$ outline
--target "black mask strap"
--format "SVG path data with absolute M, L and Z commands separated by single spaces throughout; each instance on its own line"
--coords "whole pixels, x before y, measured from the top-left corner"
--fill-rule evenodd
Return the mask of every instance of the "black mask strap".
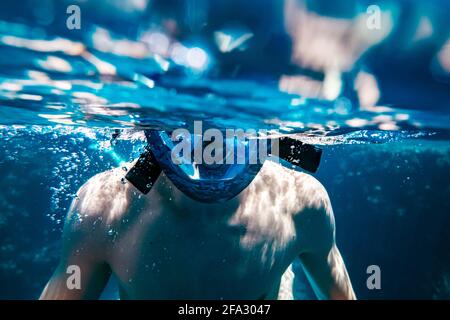
M 279 146 L 279 152 L 278 157 L 286 161 L 307 171 L 314 173 L 316 172 L 319 166 L 323 150 L 313 145 L 307 144 L 295 139 L 288 137 L 282 137 L 278 138 Z
M 141 192 L 146 195 L 151 189 L 154 184 L 161 173 L 161 169 L 157 163 L 155 158 L 148 145 L 145 150 L 140 156 L 138 160 L 134 166 L 129 170 L 125 177 L 127 180 Z

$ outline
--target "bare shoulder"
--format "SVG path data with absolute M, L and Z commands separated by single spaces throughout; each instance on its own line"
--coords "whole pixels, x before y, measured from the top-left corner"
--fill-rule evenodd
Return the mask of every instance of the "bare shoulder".
M 91 223 L 95 222 L 96 224 L 109 225 L 117 221 L 126 214 L 132 202 L 137 195 L 133 187 L 128 183 L 124 179 L 126 171 L 121 168 L 117 168 L 97 174 L 92 177 L 83 185 L 79 189 L 73 202 L 65 223 L 75 220 L 80 221 L 87 221 L 78 225 L 82 228 L 85 224 L 89 228 Z
M 65 220 L 63 235 L 63 254 L 67 255 L 84 256 L 93 259 L 107 260 L 108 255 L 111 242 L 114 238 L 115 232 L 111 236 L 110 231 L 119 231 L 123 220 L 122 218 L 129 212 L 131 205 L 143 200 L 134 201 L 139 195 L 131 184 L 124 182 L 123 179 L 126 173 L 122 168 L 116 168 L 98 174 L 89 179 L 85 184 L 80 187 Z
M 293 220 L 298 234 L 302 235 L 302 239 L 307 241 L 306 247 L 311 247 L 328 246 L 334 242 L 334 231 L 335 227 L 334 218 L 331 202 L 326 189 L 321 182 L 311 175 L 288 168 L 278 163 L 266 161 L 262 171 L 262 178 L 269 187 L 276 195 L 277 201 L 283 203 L 283 211 L 292 215 Z M 301 246 L 305 248 L 305 243 Z
M 288 168 L 278 163 L 271 161 L 266 161 L 260 173 L 261 178 L 268 187 L 279 196 L 283 198 L 284 202 L 289 206 L 288 210 L 295 215 L 305 210 L 327 211 L 331 210 L 330 200 L 324 185 L 311 175 Z

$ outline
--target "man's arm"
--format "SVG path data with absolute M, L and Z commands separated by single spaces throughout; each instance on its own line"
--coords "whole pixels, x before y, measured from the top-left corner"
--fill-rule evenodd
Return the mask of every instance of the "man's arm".
M 101 236 L 103 232 L 102 227 L 101 218 L 84 214 L 80 204 L 87 195 L 83 194 L 80 198 L 75 200 L 66 219 L 63 234 L 63 238 L 62 253 L 59 265 L 41 294 L 40 299 L 97 299 L 101 294 L 109 278 L 111 272 L 108 265 L 105 261 L 105 244 Z
M 302 186 L 306 188 L 300 191 L 301 196 L 308 204 L 302 213 L 296 218 L 297 230 L 303 237 L 303 242 L 301 254 L 299 256 L 308 279 L 316 295 L 320 299 L 356 299 L 344 262 L 335 242 L 335 225 L 334 216 L 330 200 L 324 187 L 316 180 L 312 178 L 304 179 Z
M 320 299 L 347 300 L 352 300 L 356 299 L 345 265 L 337 246 L 334 243 L 328 252 L 315 252 L 300 254 L 300 258 L 306 274 L 316 295 Z

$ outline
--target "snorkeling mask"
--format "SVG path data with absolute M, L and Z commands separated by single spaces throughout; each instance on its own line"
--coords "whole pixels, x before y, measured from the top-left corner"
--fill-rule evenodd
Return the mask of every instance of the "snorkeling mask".
M 220 163 L 204 163 L 206 159 L 195 157 L 192 161 L 192 156 L 200 146 L 204 147 L 202 137 L 197 135 L 184 135 L 181 143 L 188 148 L 181 151 L 176 141 L 180 137 L 175 137 L 174 141 L 165 131 L 147 130 L 145 132 L 148 144 L 145 151 L 141 155 L 134 167 L 130 169 L 125 178 L 144 194 L 149 192 L 162 171 L 178 189 L 193 199 L 203 202 L 210 203 L 226 201 L 234 197 L 247 187 L 259 171 L 266 158 L 260 155 L 261 146 L 267 150 L 267 155 L 276 156 L 294 165 L 314 173 L 319 166 L 322 150 L 314 146 L 302 143 L 301 141 L 286 137 L 267 139 L 257 139 L 259 144 L 252 144 L 251 139 L 241 139 L 235 136 L 223 139 L 226 147 L 221 150 L 226 150 Z M 274 145 L 278 146 L 276 151 Z

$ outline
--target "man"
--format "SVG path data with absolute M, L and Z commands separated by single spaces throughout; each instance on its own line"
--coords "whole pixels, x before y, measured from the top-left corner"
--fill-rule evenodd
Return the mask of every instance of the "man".
M 116 169 L 96 175 L 80 188 L 67 216 L 63 236 L 62 256 L 59 265 L 41 295 L 41 299 L 95 299 L 99 297 L 109 278 L 112 274 L 117 278 L 121 299 L 277 299 L 281 276 L 295 258 L 299 257 L 316 294 L 321 299 L 354 299 L 355 295 L 343 261 L 335 242 L 335 225 L 331 204 L 324 186 L 310 175 L 289 169 L 269 159 L 265 161 L 257 174 L 239 194 L 221 203 L 207 203 L 195 200 L 180 190 L 164 172 L 160 175 L 147 195 L 143 195 L 131 184 L 124 180 L 125 170 Z M 68 267 L 75 265 L 79 267 L 82 285 L 76 289 L 67 287 Z

